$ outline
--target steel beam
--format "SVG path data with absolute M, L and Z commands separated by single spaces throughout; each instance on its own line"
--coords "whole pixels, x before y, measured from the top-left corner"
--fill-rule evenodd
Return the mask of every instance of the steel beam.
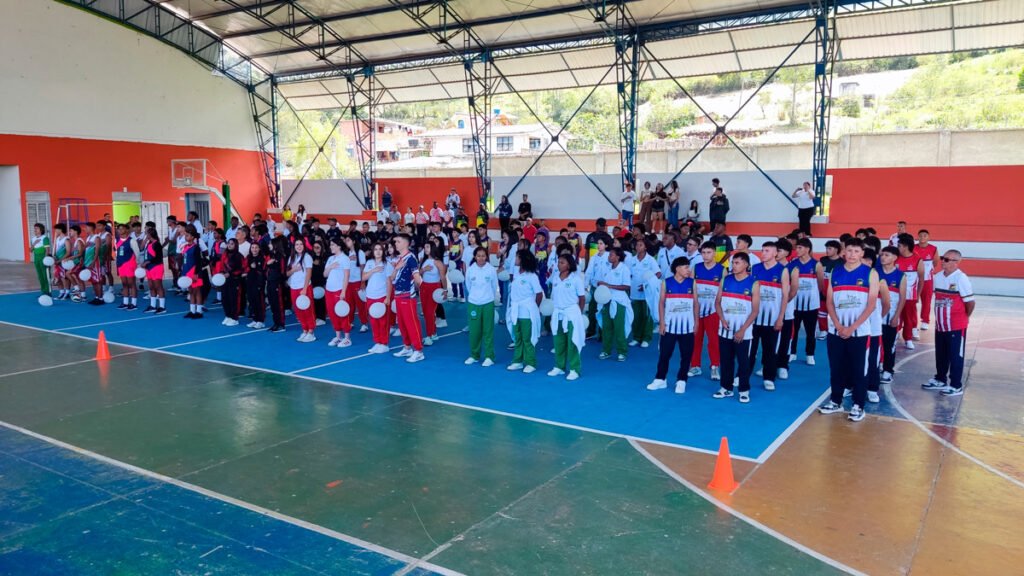
M 375 189 L 376 163 L 376 109 L 382 93 L 379 89 L 372 68 L 368 68 L 359 75 L 352 75 L 347 78 L 349 89 L 349 111 L 352 120 L 355 139 L 353 146 L 359 164 L 364 206 L 368 211 L 374 207 L 373 197 Z
M 272 77 L 249 87 L 248 92 L 260 155 L 266 190 L 271 206 L 278 207 L 280 203 L 280 168 L 278 152 L 277 101 L 277 90 L 276 83 Z
M 815 111 L 813 141 L 812 183 L 815 196 L 815 204 L 819 214 L 823 213 L 826 187 L 826 176 L 828 165 L 829 134 L 832 99 L 832 78 L 838 43 L 835 31 L 835 0 L 816 0 L 815 33 L 816 37 L 815 90 Z

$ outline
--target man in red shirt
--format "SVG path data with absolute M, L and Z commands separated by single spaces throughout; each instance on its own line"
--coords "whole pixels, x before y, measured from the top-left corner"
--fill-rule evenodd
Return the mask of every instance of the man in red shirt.
M 527 218 L 524 226 L 522 232 L 523 237 L 532 245 L 537 233 L 537 229 L 533 222 L 532 218 Z
M 897 247 L 900 254 L 896 261 L 897 268 L 904 272 L 907 281 L 906 286 L 907 292 L 904 296 L 906 304 L 901 315 L 902 335 L 907 349 L 911 350 L 915 348 L 913 340 L 917 336 L 918 320 L 918 312 L 917 307 L 918 293 L 924 279 L 924 265 L 920 257 L 914 252 L 915 246 L 914 238 L 909 234 L 899 234 L 897 241 Z
M 928 229 L 920 229 L 918 236 L 918 243 L 914 250 L 915 254 L 920 257 L 924 266 L 924 276 L 919 293 L 921 306 L 920 315 L 921 321 L 920 330 L 928 330 L 931 319 L 931 309 L 934 290 L 933 274 L 940 269 L 937 248 L 929 243 L 930 235 Z
M 965 352 L 966 331 L 975 306 L 972 287 L 969 278 L 958 268 L 963 255 L 958 250 L 949 250 L 941 258 L 941 270 L 934 275 L 936 332 L 935 337 L 936 375 L 921 387 L 927 390 L 939 391 L 943 396 L 959 396 L 963 394 L 963 384 L 962 380 Z

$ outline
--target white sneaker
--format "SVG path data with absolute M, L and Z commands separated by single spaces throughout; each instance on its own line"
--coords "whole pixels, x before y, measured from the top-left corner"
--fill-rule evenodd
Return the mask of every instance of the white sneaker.
M 684 394 L 686 386 L 686 380 L 677 380 L 675 384 L 675 394 Z
M 920 329 L 918 328 L 914 328 L 913 330 L 912 328 L 912 333 L 913 339 L 917 340 L 918 339 L 920 338 Z
M 421 361 L 425 359 L 425 355 L 420 351 L 415 351 L 411 354 L 410 354 L 406 360 L 407 363 L 415 363 Z
M 653 391 L 655 390 L 659 390 L 667 388 L 667 384 L 666 380 L 662 379 L 654 379 L 646 388 Z
M 427 336 L 422 339 L 423 346 L 432 346 L 434 342 L 434 341 L 430 336 Z
M 338 345 L 338 344 L 341 340 L 341 338 L 336 336 L 329 341 L 328 346 L 330 347 L 334 347 Z
M 639 342 L 635 340 L 631 340 L 628 344 L 629 347 L 636 347 L 639 343 Z
M 574 371 L 570 371 L 566 377 L 567 382 L 568 381 L 573 381 L 578 379 L 579 377 L 578 373 Z
M 444 319 L 437 319 L 434 325 L 438 328 L 444 328 L 448 327 L 448 322 Z
M 763 369 L 758 369 L 755 374 L 756 374 L 757 377 L 763 377 Z
M 297 342 L 305 342 L 306 333 L 301 333 L 296 339 Z
M 368 331 L 369 329 L 369 327 L 365 324 L 361 326 L 359 330 L 360 333 L 364 333 Z
M 912 340 L 909 340 L 905 341 L 905 348 L 908 350 L 913 350 L 915 349 L 915 345 Z
M 784 380 L 788 379 L 788 369 L 784 368 L 779 368 L 777 371 L 777 377 L 782 380 Z
M 489 367 L 493 365 L 494 363 L 492 359 L 490 358 L 486 358 L 481 364 L 482 367 Z
M 927 331 L 929 328 L 929 324 L 926 322 L 922 322 L 920 325 L 920 330 L 923 331 Z
M 845 389 L 843 395 L 844 398 L 852 397 L 852 390 L 850 389 Z
M 256 321 L 253 321 L 248 324 L 247 325 L 248 328 L 255 328 L 255 327 L 257 323 Z
M 471 357 L 468 357 L 464 362 L 465 365 L 471 365 L 477 363 L 477 360 Z
M 711 369 L 711 380 L 713 381 L 717 381 L 721 379 L 720 372 L 720 367 L 716 366 L 712 366 Z
M 400 332 L 399 328 L 395 327 L 396 328 L 393 328 L 391 332 L 391 336 L 400 336 Z
M 749 403 L 750 401 L 750 393 L 748 392 L 739 392 L 739 402 L 742 403 Z
M 806 358 L 806 364 L 809 366 L 815 366 L 816 363 L 815 358 L 816 357 L 810 356 Z
M 327 323 L 323 320 L 318 318 L 315 322 L 315 326 L 317 326 L 317 327 L 325 325 Z
M 789 362 L 791 363 L 796 361 L 797 359 L 797 355 L 795 354 L 790 354 L 789 357 Z
M 232 319 L 228 319 L 228 321 L 225 326 L 233 327 L 238 325 L 239 321 Z
M 765 380 L 763 383 L 765 390 L 770 391 L 774 391 L 775 389 L 775 385 L 773 381 L 769 380 Z
M 880 377 L 880 381 L 883 383 L 893 383 L 893 375 L 891 372 L 883 371 Z
M 688 377 L 694 377 L 698 376 L 702 374 L 702 369 L 699 367 L 691 367 L 688 372 Z
M 649 343 L 645 341 L 646 342 L 642 342 L 640 345 L 641 348 L 648 348 L 650 344 Z
M 394 357 L 402 358 L 403 357 L 410 357 L 413 353 L 413 348 L 404 346 L 400 351 L 393 354 Z
M 254 326 L 252 327 L 255 329 L 261 329 L 265 328 L 265 324 L 261 322 L 256 322 Z
M 221 324 L 226 326 L 227 325 L 228 325 L 229 318 L 225 317 L 222 321 L 222 323 Z
M 536 367 L 527 365 L 522 370 L 524 374 L 528 374 L 532 373 L 536 371 Z
M 556 367 L 557 368 L 553 368 L 546 374 L 549 376 L 559 376 L 565 374 L 563 370 Z
M 353 344 L 349 338 L 344 338 L 338 342 L 337 347 L 340 348 L 344 348 L 349 347 Z
M 389 350 L 388 346 L 381 344 L 375 344 L 369 351 L 369 353 L 376 354 L 380 354 L 387 353 Z
M 309 343 L 314 342 L 317 340 L 316 336 L 312 333 L 308 333 L 304 342 Z
M 522 370 L 525 366 L 521 363 L 513 363 L 509 365 L 508 364 L 507 370 L 511 371 L 515 371 Z
M 827 331 L 820 331 L 819 329 L 816 333 L 816 339 L 820 341 L 826 339 L 827 335 Z
M 873 403 L 880 403 L 880 398 L 878 392 L 872 391 L 868 391 L 867 394 L 868 402 Z

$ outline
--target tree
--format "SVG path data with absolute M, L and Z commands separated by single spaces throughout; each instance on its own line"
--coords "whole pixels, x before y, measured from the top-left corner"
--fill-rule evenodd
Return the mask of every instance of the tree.
M 651 110 L 644 123 L 645 128 L 660 138 L 673 137 L 678 137 L 680 128 L 694 124 L 696 117 L 696 109 L 691 105 L 678 105 L 674 102 L 664 99 L 652 103 Z
M 1017 85 L 1017 92 L 1024 92 L 1024 68 L 1022 68 L 1019 74 Z
M 799 124 L 797 107 L 798 95 L 802 88 L 812 81 L 814 77 L 813 67 L 809 66 L 796 66 L 779 69 L 774 78 L 774 82 L 789 85 L 791 92 L 791 103 L 789 117 L 789 125 L 794 127 Z

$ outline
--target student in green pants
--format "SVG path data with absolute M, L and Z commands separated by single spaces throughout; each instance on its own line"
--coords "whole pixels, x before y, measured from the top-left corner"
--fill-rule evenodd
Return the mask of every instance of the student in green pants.
M 497 275 L 494 267 L 489 264 L 486 247 L 478 246 L 474 251 L 474 262 L 467 268 L 465 276 L 467 295 L 467 319 L 471 352 L 464 364 L 471 365 L 483 359 L 482 366 L 487 367 L 494 365 L 494 345 L 493 341 L 495 297 L 498 287 Z
M 631 325 L 633 313 L 629 297 L 629 293 L 631 282 L 631 274 L 628 266 L 624 263 L 625 253 L 621 247 L 614 247 L 609 250 L 609 265 L 605 271 L 604 278 L 598 285 L 607 287 L 611 292 L 611 299 L 601 310 L 602 353 L 598 356 L 600 360 L 610 358 L 614 347 L 617 354 L 617 361 L 625 361 L 627 349 L 626 327 Z
M 541 319 L 539 305 L 544 296 L 537 273 L 538 261 L 529 249 L 521 249 L 516 252 L 515 263 L 509 285 L 509 300 L 506 312 L 506 324 L 514 343 L 514 354 L 512 363 L 506 368 L 511 371 L 521 370 L 525 373 L 533 373 L 536 369 L 536 346 L 541 330 Z
M 585 275 L 586 286 L 595 289 L 603 278 L 608 266 L 609 254 L 607 250 L 611 248 L 611 244 L 601 237 L 596 240 L 596 252 L 590 256 L 587 265 Z M 597 319 L 599 307 L 595 301 L 591 299 L 587 312 L 589 323 L 586 333 L 588 338 L 595 336 L 600 337 L 599 330 L 599 323 Z
M 649 254 L 649 243 L 642 237 L 634 241 L 634 255 L 627 255 L 627 264 L 630 268 L 631 278 L 630 296 L 633 313 L 633 318 L 632 326 L 627 327 L 631 332 L 630 346 L 648 347 L 653 339 L 653 334 L 656 323 L 654 319 L 655 310 L 652 310 L 652 301 L 657 306 L 657 287 L 660 283 L 661 270 L 655 258 Z
M 34 234 L 30 240 L 33 261 L 36 270 L 41 292 L 44 295 L 50 295 L 49 272 L 48 267 L 43 263 L 43 259 L 49 255 L 51 244 L 44 225 L 37 222 L 34 226 Z
M 551 321 L 551 331 L 554 336 L 555 352 L 555 367 L 548 372 L 548 376 L 559 376 L 567 373 L 566 380 L 577 380 L 581 371 L 580 353 L 585 343 L 585 320 L 583 313 L 585 302 L 584 282 L 581 274 L 577 272 L 576 261 L 572 254 L 562 253 L 558 259 L 558 273 L 549 279 L 553 309 Z

